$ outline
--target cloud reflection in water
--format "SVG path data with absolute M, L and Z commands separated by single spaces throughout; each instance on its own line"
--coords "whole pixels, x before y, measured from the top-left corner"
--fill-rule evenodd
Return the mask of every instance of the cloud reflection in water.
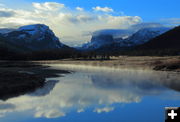
M 47 92 L 48 88 L 47 86 L 44 88 L 39 89 L 35 92 L 28 95 L 25 95 L 10 99 L 6 101 L 0 101 L 0 117 L 5 116 L 9 113 L 22 112 L 32 110 L 35 118 L 43 117 L 48 118 L 53 118 L 65 116 L 70 112 L 76 110 L 77 113 L 85 112 L 87 108 L 92 108 L 94 113 L 95 112 L 99 113 L 112 111 L 117 108 L 112 105 L 116 103 L 120 104 L 137 103 L 141 102 L 143 96 L 155 95 L 159 96 L 165 92 L 170 90 L 169 88 L 173 89 L 176 85 L 180 86 L 178 74 L 169 74 L 166 72 L 140 71 L 142 70 L 129 70 L 101 69 L 91 68 L 87 69 L 80 67 L 75 68 L 70 67 L 65 68 L 69 69 L 77 71 L 64 77 L 54 78 L 47 80 L 54 81 L 59 80 L 59 82 L 53 82 L 48 86 L 53 88 L 53 90 Z M 66 67 L 58 67 L 60 68 L 64 68 Z

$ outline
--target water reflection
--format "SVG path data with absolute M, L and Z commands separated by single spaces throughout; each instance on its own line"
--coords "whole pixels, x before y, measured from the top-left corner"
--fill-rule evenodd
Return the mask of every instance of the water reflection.
M 63 77 L 47 79 L 49 83 L 43 88 L 39 89 L 33 93 L 25 95 L 10 99 L 6 101 L 0 101 L 0 117 L 5 117 L 11 113 L 31 111 L 33 117 L 37 118 L 42 117 L 49 118 L 53 118 L 60 117 L 68 115 L 69 112 L 74 111 L 78 113 L 85 112 L 87 108 L 92 108 L 92 112 L 100 113 L 113 111 L 115 108 L 114 104 L 116 103 L 120 104 L 141 103 L 142 98 L 145 96 L 155 95 L 161 98 L 166 95 L 172 96 L 166 98 L 171 99 L 173 97 L 179 100 L 180 96 L 178 91 L 180 86 L 180 80 L 179 75 L 175 73 L 159 72 L 148 71 L 138 70 L 119 70 L 113 69 L 99 68 L 89 67 L 88 69 L 84 67 L 66 66 L 62 65 L 60 66 L 53 66 L 56 68 L 60 68 L 73 70 L 77 72 L 70 74 L 68 74 Z
M 35 92 L 29 94 L 27 95 L 36 96 L 44 96 L 50 93 L 51 91 L 51 89 L 52 91 L 55 86 L 59 81 L 60 80 L 47 80 L 47 81 L 43 87 L 44 88 L 40 88 L 35 91 Z

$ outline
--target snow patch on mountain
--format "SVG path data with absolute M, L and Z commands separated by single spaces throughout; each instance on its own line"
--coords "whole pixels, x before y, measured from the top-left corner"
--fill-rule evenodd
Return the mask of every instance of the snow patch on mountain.
M 32 50 L 41 50 L 56 49 L 61 48 L 66 46 L 60 42 L 58 37 L 56 37 L 52 30 L 47 26 L 43 24 L 35 24 L 33 25 L 29 25 L 23 26 L 17 29 L 15 29 L 12 31 L 7 32 L 2 34 L 5 38 L 12 43 L 16 44 L 20 46 L 26 47 Z
M 166 32 L 172 28 L 164 27 L 154 26 L 156 27 L 147 28 L 143 28 L 133 32 L 133 30 L 121 30 L 116 33 L 118 31 L 111 30 L 97 31 L 93 33 L 92 38 L 90 42 L 86 43 L 82 46 L 82 49 L 86 50 L 90 50 L 97 49 L 101 47 L 109 45 L 114 44 L 121 48 L 122 47 L 129 47 L 139 45 L 144 43 L 155 37 L 160 35 Z M 111 39 L 109 38 L 110 36 L 112 37 Z M 119 36 L 118 34 L 119 32 Z
M 141 29 L 125 40 L 128 42 L 131 42 L 132 44 L 132 46 L 134 46 L 142 44 L 150 40 L 151 39 L 156 37 L 168 31 L 169 29 L 170 31 L 170 28 L 164 27 L 160 27 L 156 28 L 147 28 Z
M 49 27 L 43 24 L 36 24 L 34 25 L 28 25 L 20 27 L 17 31 L 21 31 L 26 32 L 29 34 L 33 35 L 39 33 L 43 34 L 46 33 L 46 32 L 51 34 L 52 36 L 53 34 L 53 33 L 49 28 Z

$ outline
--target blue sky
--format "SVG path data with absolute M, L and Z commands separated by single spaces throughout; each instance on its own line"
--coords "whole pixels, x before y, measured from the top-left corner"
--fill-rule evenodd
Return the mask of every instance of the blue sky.
M 158 21 L 162 19 L 169 18 L 180 18 L 180 9 L 179 4 L 180 6 L 180 0 L 48 0 L 48 2 L 57 2 L 62 3 L 66 5 L 71 8 L 76 8 L 74 7 L 79 6 L 84 8 L 87 10 L 92 10 L 90 9 L 94 6 L 107 6 L 112 8 L 116 11 L 124 12 L 126 14 L 130 16 L 141 16 L 144 20 L 145 21 Z M 23 1 L 24 3 L 33 2 L 47 2 L 47 0 L 19 0 L 19 1 Z M 12 3 L 12 0 L 4 0 L 6 4 L 14 5 L 14 3 Z M 21 3 L 19 2 L 18 5 L 16 6 L 21 6 Z
M 166 25 L 171 25 L 175 26 L 180 24 L 180 0 L 12 0 L 0 0 L 0 28 L 5 27 L 19 26 L 28 24 L 41 23 L 48 25 L 56 34 L 64 42 L 70 43 L 75 42 L 82 43 L 85 41 L 89 41 L 91 33 L 94 31 L 104 29 L 122 29 L 127 28 L 135 24 L 144 23 L 160 23 Z

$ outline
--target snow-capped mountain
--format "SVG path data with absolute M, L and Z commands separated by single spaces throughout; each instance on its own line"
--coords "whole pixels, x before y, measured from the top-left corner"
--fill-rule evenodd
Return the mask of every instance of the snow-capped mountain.
M 100 48 L 109 47 L 110 49 L 110 46 L 122 48 L 127 47 L 131 47 L 139 45 L 144 43 L 155 37 L 160 35 L 166 32 L 172 28 L 162 27 L 153 27 L 151 28 L 144 28 L 139 30 L 135 32 L 130 35 L 129 36 L 127 32 L 126 36 L 125 33 L 121 34 L 118 38 L 118 35 L 114 36 L 113 34 L 107 36 L 106 34 L 100 33 L 98 36 L 97 32 L 94 36 L 93 34 L 91 41 L 83 45 L 82 48 L 83 49 L 91 50 Z M 111 39 L 109 38 L 110 36 L 111 38 Z
M 156 28 L 145 28 L 141 29 L 129 37 L 125 39 L 119 38 L 118 40 L 117 38 L 115 39 L 118 43 L 119 41 L 119 46 L 124 47 L 124 46 L 128 47 L 130 46 L 134 46 L 146 43 L 148 41 L 151 39 L 156 37 L 168 31 L 169 29 L 170 31 L 170 28 L 164 27 L 160 27 Z
M 34 51 L 41 50 L 57 49 L 60 48 L 65 47 L 65 45 L 61 43 L 57 37 L 55 35 L 51 29 L 47 26 L 43 24 L 35 24 L 33 25 L 29 25 L 23 26 L 19 28 L 12 31 L 7 32 L 6 30 L 6 33 L 0 33 L 2 34 L 6 41 L 16 45 L 29 49 Z
M 179 48 L 180 50 L 180 26 L 178 26 L 164 33 L 159 36 L 156 36 L 158 37 L 152 39 L 146 43 L 143 44 L 137 47 L 137 48 L 142 49 L 151 50 L 156 49 L 154 50 L 161 49 L 168 49 L 168 52 L 169 54 L 171 49 L 172 52 L 170 53 L 173 53 L 173 55 L 176 54 L 180 54 L 179 51 L 180 53 Z

